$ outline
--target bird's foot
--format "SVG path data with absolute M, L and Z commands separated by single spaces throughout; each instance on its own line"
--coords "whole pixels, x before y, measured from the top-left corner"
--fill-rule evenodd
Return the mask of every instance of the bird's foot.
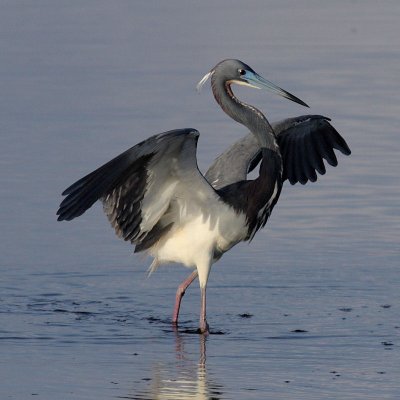
M 178 325 L 177 321 L 173 322 L 175 321 L 172 321 L 172 331 L 177 334 L 179 332 L 178 329 Z
M 200 325 L 198 330 L 199 334 L 208 335 L 209 335 L 209 326 L 206 320 L 200 322 Z

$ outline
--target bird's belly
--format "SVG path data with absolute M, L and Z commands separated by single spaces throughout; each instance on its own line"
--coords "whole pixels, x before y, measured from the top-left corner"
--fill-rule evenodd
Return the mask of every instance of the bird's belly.
M 206 218 L 201 214 L 191 219 L 177 229 L 173 229 L 158 243 L 150 249 L 150 254 L 156 258 L 158 263 L 173 262 L 181 263 L 189 267 L 194 267 L 204 263 L 212 263 L 215 258 L 220 256 L 240 241 L 244 239 L 244 235 L 241 228 L 245 223 L 244 217 L 233 212 L 228 218 L 220 217 L 212 219 L 211 217 Z

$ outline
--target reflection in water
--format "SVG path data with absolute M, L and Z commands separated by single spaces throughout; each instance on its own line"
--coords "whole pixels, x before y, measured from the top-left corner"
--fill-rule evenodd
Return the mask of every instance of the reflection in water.
M 222 387 L 209 379 L 206 367 L 206 344 L 207 336 L 203 335 L 199 335 L 199 359 L 197 363 L 190 359 L 191 355 L 185 349 L 185 339 L 188 339 L 176 330 L 176 362 L 169 365 L 162 363 L 157 363 L 154 368 L 152 378 L 147 389 L 121 398 L 142 400 L 157 399 L 206 399 L 220 399 L 222 395 Z

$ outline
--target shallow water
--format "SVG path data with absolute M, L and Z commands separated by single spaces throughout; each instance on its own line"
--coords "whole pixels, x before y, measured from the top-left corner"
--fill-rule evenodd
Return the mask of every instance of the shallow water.
M 397 399 L 400 392 L 399 336 L 400 332 L 400 208 L 399 115 L 400 7 L 397 2 L 345 1 L 326 3 L 297 1 L 211 2 L 125 3 L 95 2 L 79 3 L 4 1 L 0 15 L 1 88 L 0 117 L 0 236 L 0 397 L 6 399 L 40 398 L 45 399 L 212 399 Z M 212 269 L 208 293 L 208 316 L 212 334 L 206 338 L 193 333 L 197 326 L 200 293 L 194 284 L 183 300 L 180 330 L 173 331 L 170 321 L 175 289 L 189 271 L 179 266 L 168 266 L 146 279 L 147 260 L 132 254 L 130 246 L 116 239 L 98 205 L 72 223 L 57 223 L 55 215 L 62 190 L 82 175 L 151 134 L 179 127 L 194 127 L 201 132 L 198 155 L 200 168 L 205 169 L 217 154 L 245 132 L 216 107 L 208 89 L 197 95 L 194 89 L 196 82 L 219 60 L 229 57 L 241 58 L 262 75 L 310 103 L 310 111 L 262 92 L 239 88 L 238 95 L 266 112 L 271 120 L 308 113 L 328 115 L 354 151 L 350 157 L 339 156 L 339 164 L 314 184 L 290 187 L 287 183 L 267 227 L 249 244 L 237 245 Z

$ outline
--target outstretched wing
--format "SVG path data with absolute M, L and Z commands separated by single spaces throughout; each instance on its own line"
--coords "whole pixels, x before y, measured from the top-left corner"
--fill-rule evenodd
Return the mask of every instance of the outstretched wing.
M 337 166 L 337 160 L 333 149 L 338 150 L 348 156 L 351 152 L 346 142 L 329 122 L 329 118 L 318 115 L 307 115 L 288 119 L 271 124 L 277 137 L 281 152 L 284 166 L 283 175 L 284 180 L 288 179 L 291 184 L 299 182 L 304 184 L 309 180 L 313 182 L 317 180 L 316 170 L 323 175 L 326 171 L 323 159 L 333 166 Z M 255 168 L 261 159 L 261 151 L 254 136 L 250 133 L 235 143 L 226 151 L 217 158 L 207 172 L 205 176 L 212 186 L 217 189 L 241 180 L 246 179 L 247 174 Z
M 118 236 L 135 244 L 137 252 L 149 247 L 164 233 L 169 230 L 176 219 L 175 216 L 164 218 L 177 196 L 181 198 L 183 193 L 193 192 L 193 187 L 207 205 L 207 198 L 217 199 L 219 197 L 198 170 L 196 157 L 197 141 L 199 134 L 195 129 L 182 129 L 167 132 L 154 136 L 136 145 L 81 179 L 66 189 L 62 194 L 67 196 L 62 202 L 57 213 L 59 221 L 64 220 L 71 220 L 81 215 L 98 200 L 102 201 L 106 213 Z M 188 201 L 193 196 L 187 195 Z
M 246 180 L 246 178 L 253 160 L 258 164 L 261 159 L 261 151 L 258 142 L 252 133 L 250 133 L 237 141 L 227 149 L 227 150 L 217 157 L 206 173 L 205 177 L 212 187 L 217 190 L 233 184 L 237 182 Z
M 332 166 L 337 166 L 338 162 L 335 154 L 334 149 L 338 150 L 345 155 L 350 155 L 351 151 L 346 142 L 343 138 L 330 123 L 330 119 L 322 116 L 314 115 L 286 120 L 277 125 L 277 139 L 280 147 L 284 165 L 283 175 L 283 179 L 288 179 L 291 184 L 299 183 L 304 184 L 308 181 L 315 182 L 317 179 L 317 172 L 322 175 L 327 171 L 324 164 L 324 159 Z

